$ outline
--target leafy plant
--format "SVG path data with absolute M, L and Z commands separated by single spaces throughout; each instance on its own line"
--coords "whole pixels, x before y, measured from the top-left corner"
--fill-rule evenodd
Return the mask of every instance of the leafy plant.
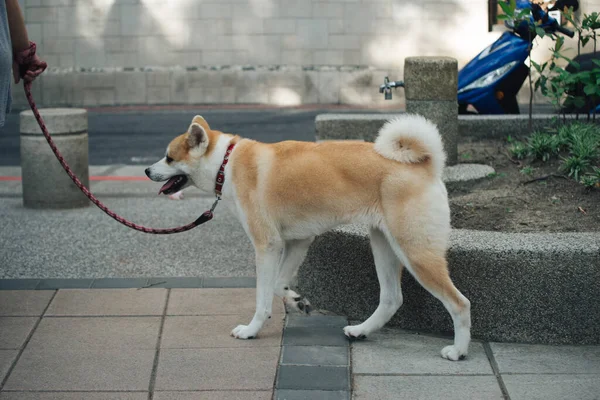
M 510 148 L 509 151 L 512 156 L 518 159 L 524 159 L 529 154 L 529 150 L 523 143 L 519 142 L 515 142 Z
M 532 175 L 534 171 L 534 168 L 530 166 L 524 166 L 520 171 L 521 174 L 528 175 Z
M 598 139 L 594 135 L 588 134 L 582 134 L 573 137 L 573 140 L 571 146 L 571 153 L 576 157 L 590 161 L 596 158 L 598 151 L 597 147 L 598 145 Z
M 590 166 L 590 160 L 581 158 L 576 156 L 571 156 L 567 158 L 562 158 L 563 162 L 560 167 L 561 171 L 568 174 L 568 176 L 578 181 L 583 172 Z
M 594 176 L 598 181 L 599 183 L 600 181 L 600 168 L 595 166 L 591 168 L 593 170 L 591 174 L 590 175 Z
M 582 177 L 581 178 L 580 183 L 581 183 L 585 186 L 591 188 L 591 187 L 600 188 L 600 167 L 598 167 L 594 166 L 593 168 L 592 166 L 592 172 Z
M 550 135 L 543 133 L 539 132 L 535 132 L 528 140 L 529 153 L 536 158 L 541 160 L 545 162 L 554 154 L 558 153 L 560 146 L 559 140 L 556 135 Z
M 591 188 L 600 187 L 600 181 L 593 175 L 585 175 L 580 178 L 580 183 L 586 187 L 587 188 Z
M 597 66 L 587 71 L 581 71 L 581 66 L 575 61 L 570 59 L 563 54 L 564 46 L 564 37 L 551 35 L 555 41 L 551 60 L 543 64 L 531 63 L 540 75 L 535 84 L 535 90 L 540 90 L 543 95 L 548 97 L 558 110 L 563 105 L 563 121 L 566 117 L 565 109 L 578 110 L 584 107 L 594 110 L 593 116 L 595 120 L 595 109 L 597 100 L 600 99 L 600 63 L 596 60 L 591 61 Z M 575 18 L 572 7 L 563 14 L 577 32 L 577 55 L 581 55 L 581 50 L 591 39 L 594 44 L 593 54 L 595 59 L 597 38 L 596 30 L 600 28 L 600 18 L 597 12 L 588 15 L 584 15 L 582 21 Z M 558 65 L 562 59 L 575 70 L 570 72 Z M 575 118 L 579 118 L 578 112 Z M 588 112 L 588 121 L 590 116 Z

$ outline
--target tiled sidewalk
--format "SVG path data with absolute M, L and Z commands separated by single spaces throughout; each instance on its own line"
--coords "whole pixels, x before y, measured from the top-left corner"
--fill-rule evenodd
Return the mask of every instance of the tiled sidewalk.
M 218 288 L 74 289 L 40 290 L 51 283 L 41 281 L 36 284 L 39 290 L 0 290 L 0 400 L 57 400 L 62 399 L 121 400 L 186 400 L 197 399 L 220 400 L 349 400 L 351 387 L 353 400 L 374 399 L 426 399 L 591 400 L 600 398 L 600 346 L 548 346 L 473 342 L 467 360 L 460 362 L 450 362 L 439 357 L 440 348 L 450 343 L 450 339 L 386 328 L 363 341 L 353 342 L 351 348 L 340 329 L 348 323 L 345 317 L 319 314 L 303 317 L 294 314 L 285 319 L 282 301 L 274 299 L 274 315 L 255 340 L 237 340 L 229 336 L 231 329 L 250 320 L 255 307 L 255 290 L 251 288 Z M 220 285 L 244 285 L 242 281 L 223 279 L 204 283 Z M 116 286 L 137 283 L 132 281 L 105 280 L 102 284 Z M 187 283 L 182 279 L 153 282 L 168 286 Z
M 255 289 L 80 289 L 21 291 L 0 290 L 0 374 L 3 384 L 0 399 L 147 399 L 151 392 L 154 399 L 271 399 L 280 355 L 284 315 L 281 301 L 274 302 L 274 315 L 261 332 L 260 340 L 238 341 L 228 335 L 237 324 L 248 323 L 254 313 Z
M 449 362 L 440 358 L 439 353 L 441 348 L 451 343 L 450 339 L 406 332 L 396 329 L 385 328 L 366 340 L 352 345 L 353 400 L 377 399 L 384 400 L 426 400 L 433 399 L 456 400 L 502 400 L 600 400 L 600 346 L 560 346 L 472 342 L 467 359 L 460 362 Z

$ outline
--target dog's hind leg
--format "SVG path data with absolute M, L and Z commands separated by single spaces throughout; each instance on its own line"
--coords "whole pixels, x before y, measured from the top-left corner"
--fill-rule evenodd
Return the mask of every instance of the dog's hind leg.
M 403 299 L 401 290 L 400 279 L 402 267 L 393 250 L 386 239 L 382 231 L 376 228 L 372 228 L 370 232 L 370 241 L 380 287 L 380 301 L 378 306 L 374 313 L 365 321 L 361 324 L 353 326 L 345 326 L 344 331 L 345 335 L 351 338 L 363 338 L 383 327 L 392 317 L 402 304 Z
M 254 316 L 249 325 L 240 325 L 233 329 L 231 335 L 240 339 L 245 339 L 254 338 L 267 320 L 271 317 L 275 284 L 284 243 L 280 238 L 268 240 L 265 244 L 255 245 L 257 285 L 256 290 L 256 310 Z
M 297 273 L 300 266 L 304 260 L 311 244 L 314 240 L 314 236 L 310 238 L 301 240 L 292 240 L 286 241 L 282 259 L 279 270 L 279 274 L 275 286 L 275 295 L 281 297 L 286 305 L 299 312 L 309 314 L 311 310 L 310 302 L 297 293 L 292 288 L 296 280 Z
M 427 246 L 427 238 L 423 237 L 418 243 L 414 238 L 416 229 L 410 233 L 413 237 L 404 241 L 401 236 L 386 232 L 386 236 L 396 254 L 419 283 L 435 297 L 440 300 L 452 317 L 455 333 L 454 344 L 443 348 L 441 352 L 442 357 L 454 361 L 464 358 L 467 354 L 470 341 L 471 318 L 470 313 L 470 302 L 454 285 L 449 276 L 445 251 Z

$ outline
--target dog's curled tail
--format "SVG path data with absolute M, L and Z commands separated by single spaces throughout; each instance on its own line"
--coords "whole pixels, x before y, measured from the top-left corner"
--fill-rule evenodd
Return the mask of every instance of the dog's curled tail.
M 389 120 L 380 130 L 374 145 L 374 150 L 384 157 L 403 163 L 422 164 L 429 163 L 436 176 L 441 177 L 445 165 L 446 157 L 441 137 L 435 124 L 420 115 L 412 114 L 405 114 L 405 115 Z

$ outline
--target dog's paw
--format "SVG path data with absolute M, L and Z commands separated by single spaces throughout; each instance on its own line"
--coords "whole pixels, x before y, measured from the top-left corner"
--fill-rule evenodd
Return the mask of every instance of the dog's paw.
M 247 325 L 238 325 L 237 327 L 232 330 L 231 334 L 234 338 L 241 339 L 252 339 L 256 336 L 256 332 L 252 332 Z
M 446 359 L 453 361 L 463 360 L 467 356 L 466 351 L 461 351 L 454 345 L 450 345 L 445 347 L 444 347 L 441 352 L 441 356 Z
M 367 337 L 362 328 L 359 324 L 355 326 L 347 326 L 343 328 L 344 334 L 351 340 L 359 340 L 364 339 Z
M 308 299 L 299 296 L 291 298 L 284 298 L 285 304 L 291 309 L 301 314 L 309 315 L 313 309 Z

